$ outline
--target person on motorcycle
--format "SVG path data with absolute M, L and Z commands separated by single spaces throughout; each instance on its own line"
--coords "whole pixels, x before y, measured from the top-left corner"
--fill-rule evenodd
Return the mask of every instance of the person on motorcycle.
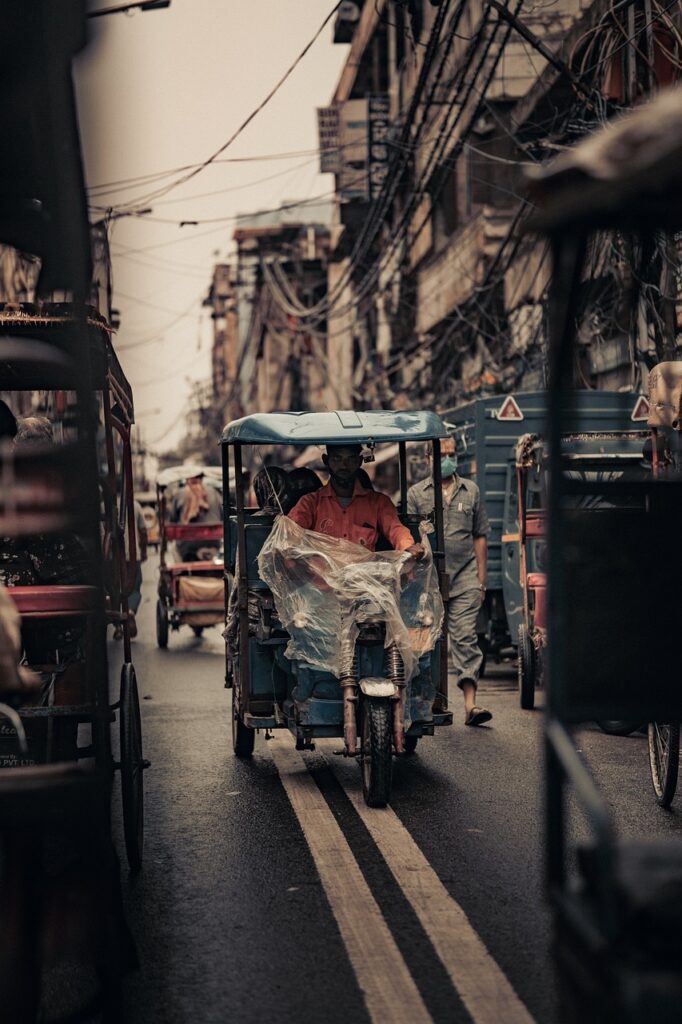
M 380 536 L 384 536 L 394 549 L 409 552 L 417 561 L 424 556 L 424 546 L 415 543 L 410 531 L 400 522 L 396 508 L 386 495 L 365 487 L 358 476 L 362 463 L 361 445 L 343 443 L 328 446 L 323 461 L 330 474 L 328 483 L 315 492 L 304 494 L 287 515 L 301 527 L 341 539 L 346 539 L 374 552 Z

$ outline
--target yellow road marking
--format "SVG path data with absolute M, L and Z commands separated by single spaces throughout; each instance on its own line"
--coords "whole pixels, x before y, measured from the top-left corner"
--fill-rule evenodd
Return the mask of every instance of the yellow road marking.
M 391 808 L 379 810 L 368 808 L 358 787 L 350 788 L 340 774 L 336 772 L 338 778 L 407 899 L 411 904 L 455 987 L 475 1024 L 533 1024 L 532 1017 L 470 923 L 464 911 L 450 895 L 405 827 Z
M 275 735 L 267 745 L 313 857 L 323 887 L 338 926 L 371 1019 L 378 1024 L 429 1024 L 431 1018 L 376 902 L 370 891 L 350 848 L 326 801 L 309 772 L 301 755 L 294 750 L 292 737 Z

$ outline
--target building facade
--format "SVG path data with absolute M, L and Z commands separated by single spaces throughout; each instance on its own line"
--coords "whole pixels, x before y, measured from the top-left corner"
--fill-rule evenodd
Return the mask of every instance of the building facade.
M 550 6 L 526 0 L 485 4 L 477 0 L 370 0 L 340 8 L 334 38 L 351 46 L 330 105 L 319 110 L 321 170 L 334 174 L 336 197 L 331 234 L 326 301 L 316 305 L 280 299 L 291 283 L 282 262 L 273 257 L 280 288 L 272 293 L 273 302 L 318 336 L 336 386 L 330 398 L 337 407 L 449 407 L 476 395 L 542 387 L 546 376 L 547 294 L 552 262 L 547 244 L 526 233 L 532 206 L 527 184 L 533 168 L 680 76 L 680 8 L 634 2 L 614 8 L 603 0 L 560 0 Z M 635 252 L 626 238 L 607 236 L 595 239 L 584 282 L 584 300 L 580 315 L 580 354 L 575 367 L 576 387 L 638 389 L 651 362 L 677 354 L 678 241 L 662 240 L 656 254 Z

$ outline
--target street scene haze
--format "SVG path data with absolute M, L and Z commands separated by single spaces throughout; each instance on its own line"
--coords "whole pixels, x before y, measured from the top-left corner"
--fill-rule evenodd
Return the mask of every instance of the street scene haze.
M 682 694 L 679 677 L 682 481 L 682 0 L 58 0 L 6 0 L 0 7 L 0 110 L 4 123 L 0 184 L 0 1006 L 1 1024 L 679 1024 L 682 1017 L 682 826 L 678 788 Z

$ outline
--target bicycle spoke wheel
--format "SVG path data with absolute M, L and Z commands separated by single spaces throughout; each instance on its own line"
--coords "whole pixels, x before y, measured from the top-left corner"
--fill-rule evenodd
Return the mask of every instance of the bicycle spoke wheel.
M 653 722 L 648 724 L 648 743 L 651 774 L 653 786 L 659 804 L 663 807 L 669 807 L 674 797 L 677 784 L 679 765 L 680 724 L 665 724 Z

